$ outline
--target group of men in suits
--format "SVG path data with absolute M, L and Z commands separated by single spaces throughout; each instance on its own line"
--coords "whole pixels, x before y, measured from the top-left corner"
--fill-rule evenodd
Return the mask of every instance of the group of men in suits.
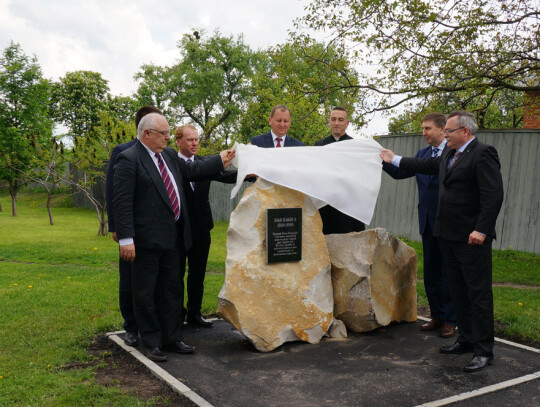
M 459 332 L 457 340 L 452 344 L 440 347 L 440 352 L 446 354 L 472 353 L 473 357 L 463 370 L 467 372 L 480 371 L 493 362 L 494 329 L 494 319 L 492 285 L 492 242 L 495 237 L 495 224 L 503 199 L 503 186 L 498 155 L 494 147 L 480 142 L 475 136 L 478 129 L 474 115 L 463 110 L 449 113 L 444 130 L 446 141 L 446 145 L 441 154 L 433 158 L 407 157 L 396 156 L 391 150 L 383 150 L 380 155 L 384 162 L 394 165 L 406 173 L 439 175 L 438 207 L 435 220 L 433 234 L 443 239 L 451 297 L 456 313 Z
M 205 273 L 213 224 L 208 195 L 211 180 L 229 183 L 236 183 L 236 172 L 222 172 L 235 154 L 229 150 L 204 158 L 197 155 L 199 140 L 196 128 L 190 125 L 180 126 L 175 134 L 178 153 L 167 146 L 170 136 L 169 124 L 158 109 L 146 106 L 136 114 L 137 139 L 113 149 L 107 177 L 107 205 L 110 230 L 120 249 L 120 308 L 124 319 L 125 343 L 135 347 L 140 337 L 147 356 L 154 361 L 168 360 L 163 350 L 189 354 L 195 349 L 182 341 L 183 322 L 209 328 L 212 324 L 201 315 Z M 399 157 L 389 150 L 382 150 L 383 170 L 398 180 L 416 175 L 419 193 L 419 223 L 424 249 L 424 277 L 432 319 L 421 330 L 437 330 L 444 337 L 454 336 L 457 319 L 459 335 L 455 343 L 439 348 L 442 353 L 473 353 L 473 357 L 464 370 L 470 372 L 483 369 L 493 361 L 494 325 L 491 279 L 491 248 L 495 233 L 495 222 L 502 203 L 503 189 L 497 150 L 476 140 L 477 125 L 473 115 L 459 110 L 447 116 L 435 113 L 424 116 L 422 123 L 423 134 L 428 145 L 411 158 Z M 286 105 L 278 105 L 271 110 L 269 121 L 271 131 L 252 138 L 249 143 L 264 148 L 292 147 L 305 145 L 287 134 L 291 125 L 291 112 Z M 364 231 L 365 225 L 328 206 L 320 209 L 324 234 Z M 331 135 L 315 143 L 319 146 L 350 139 L 346 132 L 349 121 L 345 108 L 333 108 L 329 120 Z M 183 303 L 183 282 L 186 260 L 188 265 L 187 310 Z

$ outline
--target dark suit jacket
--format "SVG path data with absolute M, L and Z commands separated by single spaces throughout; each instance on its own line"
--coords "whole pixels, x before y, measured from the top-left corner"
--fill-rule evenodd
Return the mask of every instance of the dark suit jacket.
M 236 183 L 237 171 L 223 171 L 223 172 L 205 180 L 194 183 L 194 189 L 192 189 L 189 181 L 185 179 L 183 187 L 186 196 L 190 219 L 191 229 L 193 234 L 200 233 L 208 233 L 214 226 L 209 197 L 210 184 L 212 180 L 231 184 Z M 208 157 L 203 157 L 196 155 L 194 161 L 205 161 Z M 179 160 L 184 161 L 181 156 Z
M 168 250 L 174 248 L 177 241 L 177 228 L 172 207 L 159 171 L 143 145 L 139 142 L 118 155 L 114 171 L 113 202 L 113 208 L 116 232 L 119 239 L 133 237 L 136 246 L 148 249 Z M 181 211 L 179 224 L 181 228 L 180 234 L 186 251 L 191 245 L 191 235 L 189 221 L 189 215 L 183 188 L 183 181 L 180 169 L 180 160 L 173 148 L 166 148 L 161 154 L 172 174 L 179 190 Z M 219 172 L 224 168 L 220 156 L 210 157 L 204 164 L 190 166 L 194 174 L 202 176 L 210 176 Z
M 337 140 L 331 135 L 323 139 L 319 140 L 314 143 L 314 146 L 322 146 L 333 143 L 339 141 L 349 140 L 353 138 L 351 137 L 346 134 L 345 134 L 338 139 L 340 140 Z
M 251 144 L 255 145 L 259 147 L 267 148 L 271 148 L 275 147 L 274 144 L 271 132 L 269 132 L 261 135 L 255 136 L 250 140 Z M 283 147 L 304 146 L 304 143 L 293 138 L 287 135 L 285 139 Z
M 416 179 L 418 187 L 419 197 L 418 211 L 419 225 L 419 229 L 421 236 L 424 232 L 427 220 L 433 230 L 435 223 L 438 205 L 439 181 L 439 175 L 416 174 Z M 415 173 L 405 172 L 402 168 L 398 168 L 389 163 L 383 162 L 383 170 L 394 179 L 403 179 L 415 176 Z M 422 159 L 431 159 L 432 149 L 431 145 L 419 150 L 415 157 Z
M 125 143 L 121 144 L 115 147 L 112 151 L 108 166 L 106 180 L 106 207 L 108 222 L 108 232 L 115 232 L 114 216 L 113 205 L 113 189 L 114 171 L 114 167 L 118 154 L 127 149 L 139 141 L 136 139 Z
M 399 168 L 407 172 L 418 173 L 439 174 L 439 203 L 435 225 L 434 235 L 450 241 L 467 242 L 471 232 L 476 230 L 492 238 L 496 238 L 495 229 L 496 220 L 502 204 L 503 196 L 503 186 L 498 155 L 495 147 L 479 142 L 476 137 L 469 144 L 452 167 L 447 168 L 448 161 L 454 155 L 455 150 L 446 148 L 441 156 L 434 159 L 402 158 Z

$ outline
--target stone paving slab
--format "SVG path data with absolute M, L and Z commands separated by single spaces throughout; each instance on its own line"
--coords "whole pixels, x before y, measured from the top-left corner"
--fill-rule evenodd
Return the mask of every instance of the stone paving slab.
M 420 332 L 420 322 L 396 324 L 369 333 L 359 334 L 350 333 L 346 340 L 323 339 L 319 344 L 288 343 L 269 353 L 260 353 L 239 333 L 225 321 L 217 319 L 211 329 L 184 327 L 184 342 L 197 347 L 196 353 L 189 355 L 170 354 L 168 362 L 159 364 L 156 368 L 179 380 L 184 388 L 197 395 L 200 405 L 221 407 L 322 406 L 438 406 L 451 404 L 457 406 L 540 406 L 540 350 L 519 348 L 505 343 L 496 343 L 494 365 L 480 372 L 466 373 L 461 370 L 473 355 L 444 355 L 438 352 L 439 346 L 453 342 L 456 338 L 446 339 L 438 337 L 436 332 Z M 472 392 L 463 401 L 456 397 L 468 392 Z M 151 361 L 148 366 L 156 366 Z

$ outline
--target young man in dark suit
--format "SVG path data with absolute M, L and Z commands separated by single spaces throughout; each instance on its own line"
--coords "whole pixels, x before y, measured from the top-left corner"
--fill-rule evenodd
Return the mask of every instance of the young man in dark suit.
M 447 147 L 441 156 L 434 159 L 404 158 L 397 156 L 390 150 L 382 150 L 381 157 L 385 162 L 392 163 L 405 171 L 417 173 L 439 174 L 439 199 L 434 234 L 444 239 L 450 289 L 457 316 L 459 335 L 455 343 L 440 348 L 440 352 L 447 354 L 473 353 L 473 359 L 463 368 L 467 372 L 478 371 L 491 364 L 493 359 L 494 325 L 492 283 L 492 242 L 495 237 L 495 224 L 503 199 L 503 187 L 498 154 L 494 147 L 480 142 L 475 136 L 478 128 L 474 116 L 470 112 L 459 111 L 450 113 L 445 128 Z
M 423 245 L 424 275 L 424 283 L 430 308 L 431 321 L 421 326 L 422 331 L 431 331 L 439 329 L 440 336 L 447 338 L 455 335 L 456 317 L 449 290 L 443 239 L 433 235 L 438 204 L 439 184 L 439 175 L 416 174 L 419 200 L 418 209 L 419 226 Z M 445 115 L 438 113 L 429 113 L 422 118 L 422 126 L 423 134 L 428 146 L 419 150 L 415 157 L 423 159 L 438 158 L 446 146 L 445 134 L 444 132 L 446 121 Z M 404 179 L 415 175 L 383 161 L 383 170 L 395 179 Z
M 167 146 L 170 136 L 168 123 L 163 115 L 152 113 L 145 116 L 139 124 L 137 135 L 139 141 L 118 155 L 115 167 L 113 191 L 113 209 L 121 259 L 133 263 L 132 274 L 133 302 L 136 321 L 144 351 L 149 359 L 159 362 L 168 360 L 163 350 L 179 353 L 192 353 L 194 348 L 183 342 L 181 314 L 183 299 L 179 275 L 180 247 L 184 250 L 189 250 L 192 241 L 187 208 L 179 159 L 175 151 Z M 212 157 L 192 167 L 192 171 L 198 176 L 207 177 L 223 171 L 225 165 L 233 156 L 232 152 L 222 152 L 221 156 Z M 156 294 L 160 305 L 156 307 Z
M 323 234 L 339 234 L 364 231 L 365 227 L 364 223 L 352 217 L 345 214 L 329 205 L 327 205 L 319 209 L 323 225 Z M 341 107 L 334 107 L 330 115 L 328 123 L 331 130 L 331 135 L 314 143 L 314 146 L 322 146 L 333 143 L 352 139 L 353 138 L 346 134 L 346 130 L 349 124 L 348 115 L 347 111 Z
M 131 263 L 125 261 L 119 257 L 119 301 L 120 311 L 124 320 L 123 327 L 126 332 L 124 336 L 124 342 L 129 346 L 136 346 L 139 344 L 138 331 L 133 308 L 131 281 Z M 115 226 L 113 207 L 113 190 L 114 168 L 118 154 L 137 143 L 137 139 L 125 143 L 121 144 L 113 148 L 109 162 L 106 179 L 106 206 L 108 221 L 108 231 L 113 233 L 113 239 L 118 242 Z M 160 110 L 152 106 L 143 106 L 137 112 L 135 116 L 135 127 L 137 127 L 144 116 L 150 113 L 157 113 L 162 114 Z
M 287 135 L 291 125 L 291 113 L 289 108 L 285 105 L 276 105 L 271 111 L 269 122 L 271 128 L 270 132 L 261 135 L 255 136 L 250 140 L 250 144 L 265 148 L 282 147 L 305 146 L 302 142 L 292 138 Z
M 183 284 L 187 259 L 188 266 L 187 289 L 187 310 L 183 309 L 183 316 L 186 315 L 188 324 L 203 327 L 212 327 L 212 322 L 207 320 L 201 315 L 201 311 L 204 289 L 204 281 L 211 240 L 210 232 L 214 226 L 209 198 L 210 184 L 212 180 L 231 184 L 236 182 L 237 171 L 230 171 L 218 174 L 210 179 L 197 182 L 189 182 L 185 179 L 183 184 L 189 215 L 193 243 L 190 250 L 181 252 L 180 267 L 180 276 L 183 290 Z M 197 155 L 199 140 L 196 128 L 191 125 L 184 125 L 176 129 L 175 135 L 179 158 L 186 162 L 202 161 L 206 158 Z

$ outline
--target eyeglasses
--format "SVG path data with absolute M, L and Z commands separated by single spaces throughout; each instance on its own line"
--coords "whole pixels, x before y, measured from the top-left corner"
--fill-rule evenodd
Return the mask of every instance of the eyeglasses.
M 163 135 L 163 136 L 167 136 L 170 135 L 170 130 L 158 131 L 160 130 L 150 129 L 146 129 L 149 131 L 154 131 L 159 133 Z
M 466 128 L 463 126 L 461 127 L 460 127 L 453 129 L 446 129 L 445 128 L 444 133 L 448 135 L 449 134 L 461 129 L 462 129 Z

